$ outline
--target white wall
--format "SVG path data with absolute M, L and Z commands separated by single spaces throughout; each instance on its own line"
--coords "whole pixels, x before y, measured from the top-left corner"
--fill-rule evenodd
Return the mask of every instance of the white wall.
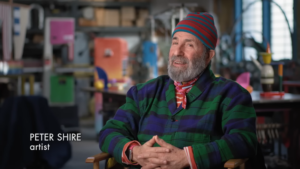
M 190 3 L 191 4 L 197 4 L 199 8 L 200 7 L 203 7 L 205 10 L 213 15 L 215 19 L 215 21 L 217 21 L 216 15 L 213 12 L 213 7 L 214 5 L 213 0 L 170 0 L 151 0 L 151 14 L 162 21 L 167 29 L 171 29 L 171 16 L 173 15 L 174 11 L 172 11 L 172 6 L 169 6 L 173 3 L 182 3 L 184 2 L 186 4 Z M 216 22 L 215 22 L 217 29 L 218 31 L 218 26 Z M 168 11 L 163 13 L 162 14 L 163 11 Z

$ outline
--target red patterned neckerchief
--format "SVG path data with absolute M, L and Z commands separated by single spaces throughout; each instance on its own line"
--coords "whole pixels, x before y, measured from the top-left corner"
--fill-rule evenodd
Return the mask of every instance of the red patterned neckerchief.
M 191 89 L 192 87 L 199 77 L 198 75 L 196 78 L 192 79 L 192 80 L 187 82 L 184 84 L 183 84 L 180 82 L 178 82 L 174 81 L 174 85 L 175 85 L 176 92 L 175 97 L 176 95 L 177 108 L 179 107 L 182 102 L 182 105 L 183 109 L 186 109 L 186 102 L 187 104 L 186 93 L 188 93 Z

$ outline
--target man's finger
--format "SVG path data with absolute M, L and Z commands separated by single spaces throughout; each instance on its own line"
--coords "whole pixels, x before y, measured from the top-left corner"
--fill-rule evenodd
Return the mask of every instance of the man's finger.
M 147 153 L 143 154 L 138 155 L 137 159 L 138 158 L 139 159 L 152 158 L 156 158 L 157 156 L 157 154 L 155 153 Z
M 158 158 L 149 158 L 148 161 L 153 164 L 161 166 L 159 165 L 166 165 L 167 163 L 167 161 L 166 160 L 162 160 Z
M 142 168 L 140 169 L 151 169 L 159 167 L 158 165 L 152 164 L 147 164 L 149 165 L 142 166 Z
M 156 136 L 153 137 L 148 141 L 145 143 L 144 144 L 145 146 L 152 147 L 155 143 L 156 142 L 154 138 Z
M 159 136 L 154 136 L 156 143 L 160 145 L 162 147 L 172 148 L 173 146 L 170 144 L 169 144 L 163 140 L 158 137 Z
M 170 149 L 163 147 L 154 147 L 150 149 L 150 152 L 157 153 L 169 153 L 170 151 Z

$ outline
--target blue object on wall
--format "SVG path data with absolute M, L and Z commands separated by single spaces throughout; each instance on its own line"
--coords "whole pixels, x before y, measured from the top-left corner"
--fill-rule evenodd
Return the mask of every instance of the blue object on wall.
M 241 43 L 237 45 L 235 51 L 235 61 L 238 62 L 242 61 L 243 51 L 242 45 Z M 242 1 L 240 0 L 235 0 L 235 19 L 238 19 L 239 17 L 242 13 Z M 237 43 L 238 41 L 241 37 L 241 35 L 239 33 L 243 31 L 242 22 L 243 21 L 239 22 L 237 26 L 236 25 L 236 30 L 235 30 L 237 35 L 235 39 Z
M 272 50 L 271 37 L 271 2 L 269 1 L 263 1 L 263 11 L 262 9 L 263 15 L 263 36 L 265 37 L 264 40 L 264 47 L 267 48 L 267 41 L 270 45 L 270 46 Z
M 149 66 L 153 69 L 153 75 L 155 79 L 158 75 L 158 71 L 157 60 L 158 60 L 157 53 L 157 44 L 150 41 L 147 41 L 143 42 L 143 60 L 143 64 L 147 65 L 148 62 Z
M 299 4 L 298 0 L 294 0 L 294 21 L 293 34 L 292 38 L 293 36 L 293 41 L 292 45 L 293 43 L 292 49 L 293 55 L 292 59 L 295 61 L 299 60 L 298 59 L 298 50 L 297 45 L 298 47 L 298 43 L 297 39 L 298 35 L 297 36 L 298 32 L 295 30 L 299 30 L 297 28 L 298 24 L 297 26 L 298 23 L 297 22 L 299 16 L 297 14 L 297 10 L 296 10 L 297 8 L 295 7 L 298 7 L 298 2 Z
M 99 78 L 100 79 L 104 80 L 104 89 L 107 90 L 108 90 L 108 79 L 107 75 L 105 71 L 99 67 L 96 66 L 96 70 Z

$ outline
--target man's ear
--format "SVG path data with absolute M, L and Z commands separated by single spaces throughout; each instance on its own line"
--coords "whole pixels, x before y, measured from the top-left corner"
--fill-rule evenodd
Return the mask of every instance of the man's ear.
M 214 56 L 215 54 L 215 50 L 209 50 L 208 56 L 206 60 L 206 65 L 209 63 Z

